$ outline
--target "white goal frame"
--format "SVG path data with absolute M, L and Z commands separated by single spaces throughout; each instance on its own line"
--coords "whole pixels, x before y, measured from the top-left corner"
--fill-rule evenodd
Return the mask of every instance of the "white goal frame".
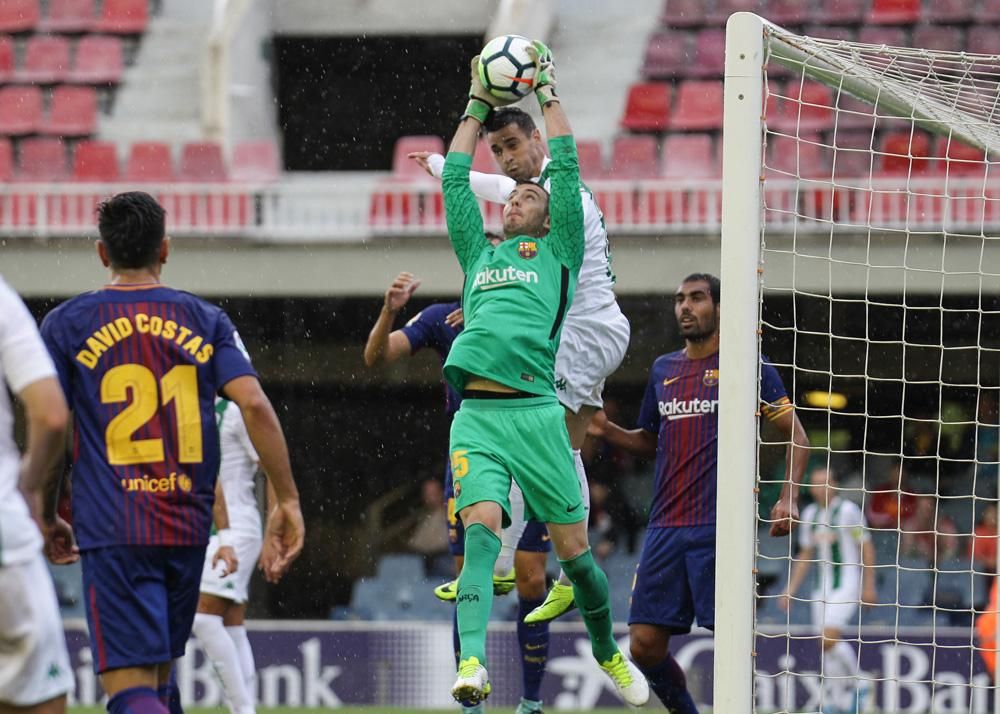
M 785 30 L 750 12 L 732 14 L 727 24 L 724 90 L 721 273 L 725 302 L 721 316 L 720 393 L 717 513 L 721 514 L 717 524 L 715 650 L 712 710 L 729 714 L 751 714 L 754 710 L 756 533 L 759 410 L 758 393 L 762 254 L 761 239 L 764 217 L 762 189 L 764 166 L 764 68 L 767 61 L 787 64 L 811 79 L 832 86 L 912 122 L 913 126 L 940 135 L 950 136 L 981 149 L 1000 152 L 1000 126 L 961 122 L 961 111 L 934 95 L 908 92 L 904 83 L 838 57 L 824 54 L 807 40 Z M 1000 696 L 994 696 L 993 712 L 1000 712 Z

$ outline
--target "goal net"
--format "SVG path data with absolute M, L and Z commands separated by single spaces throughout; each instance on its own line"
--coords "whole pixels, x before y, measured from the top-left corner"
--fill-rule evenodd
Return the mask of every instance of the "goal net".
M 718 566 L 714 711 L 737 712 L 1000 712 L 991 672 L 997 618 L 988 603 L 997 568 L 997 395 L 1000 382 L 1000 165 L 1000 57 L 890 47 L 796 36 L 746 12 L 729 20 L 726 65 L 723 193 L 720 458 Z M 775 364 L 812 443 L 793 536 L 769 537 L 770 509 L 786 476 L 784 437 L 759 420 L 759 355 Z

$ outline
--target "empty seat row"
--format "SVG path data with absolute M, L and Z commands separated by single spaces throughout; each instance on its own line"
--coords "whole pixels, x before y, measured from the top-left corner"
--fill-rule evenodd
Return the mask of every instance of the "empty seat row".
M 16 154 L 10 139 L 0 138 L 0 182 L 13 180 L 43 182 L 56 182 L 70 180 L 81 182 L 114 182 L 122 180 L 132 182 L 215 182 L 220 181 L 261 182 L 276 180 L 280 173 L 278 152 L 274 142 L 255 140 L 240 142 L 233 147 L 231 167 L 227 167 L 221 146 L 212 142 L 192 142 L 182 146 L 176 170 L 171 146 L 163 142 L 137 142 L 131 146 L 123 171 L 115 143 L 102 141 L 81 141 L 70 151 L 66 143 L 57 138 L 37 137 L 20 140 Z
M 97 91 L 92 87 L 61 85 L 53 89 L 49 109 L 46 114 L 42 90 L 36 86 L 10 86 L 0 88 L 0 135 L 23 135 L 39 133 L 63 136 L 87 136 L 97 131 Z
M 0 84 L 11 82 L 17 83 L 48 84 L 67 82 L 87 84 L 100 84 L 117 83 L 121 80 L 125 64 L 121 38 L 96 34 L 83 36 L 76 44 L 75 53 L 71 51 L 71 41 L 65 37 L 57 35 L 33 35 L 26 41 L 23 56 L 19 67 L 16 61 L 15 43 L 11 37 L 0 35 Z
M 954 23 L 970 23 L 995 24 L 1000 18 L 1000 0 L 882 0 L 666 0 L 660 21 L 664 27 L 689 29 L 704 26 L 721 26 L 732 13 L 740 11 L 755 12 L 780 25 L 797 26 L 813 23 L 854 25 L 863 24 L 904 25 L 922 22 L 943 24 Z
M 650 82 L 638 83 L 630 87 L 627 97 L 625 110 L 621 122 L 623 128 L 634 131 L 701 131 L 719 129 L 722 124 L 723 84 L 716 80 L 687 80 L 678 84 L 676 95 L 672 100 L 672 86 L 662 82 Z
M 148 0 L 101 0 L 99 12 L 95 0 L 48 0 L 46 13 L 42 14 L 42 3 L 38 0 L 1 0 L 0 5 L 0 33 L 17 33 L 37 31 L 71 33 L 98 32 L 129 35 L 144 33 L 149 21 L 149 9 Z

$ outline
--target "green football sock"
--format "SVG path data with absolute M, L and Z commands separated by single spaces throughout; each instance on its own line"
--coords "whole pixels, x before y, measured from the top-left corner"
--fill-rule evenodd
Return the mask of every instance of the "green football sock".
M 592 653 L 599 663 L 608 662 L 619 650 L 613 636 L 610 601 L 607 577 L 597 565 L 589 549 L 571 560 L 559 560 L 563 570 L 573 585 L 574 598 L 582 616 L 592 644 Z
M 457 619 L 462 661 L 474 655 L 482 664 L 486 662 L 485 650 L 487 626 L 493 602 L 493 568 L 500 551 L 501 541 L 491 530 L 481 523 L 473 523 L 465 529 L 465 554 L 463 567 L 458 580 L 457 609 Z

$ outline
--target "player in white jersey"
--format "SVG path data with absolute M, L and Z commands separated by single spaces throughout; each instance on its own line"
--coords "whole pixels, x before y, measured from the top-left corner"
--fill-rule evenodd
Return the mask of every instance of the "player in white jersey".
M 64 443 L 61 438 L 69 417 L 67 407 L 53 364 L 30 313 L 14 291 L 0 277 L 0 711 L 18 710 L 40 714 L 61 714 L 66 709 L 66 695 L 74 686 L 54 587 L 44 561 L 42 527 L 52 541 L 61 540 L 63 547 L 53 551 L 55 562 L 70 563 L 78 557 L 54 513 L 54 498 L 45 497 L 54 487 Z M 13 439 L 14 418 L 7 388 L 24 404 L 28 425 L 28 444 L 22 458 Z
M 824 686 L 827 694 L 823 711 L 827 714 L 863 712 L 869 688 L 868 683 L 859 681 L 858 657 L 853 647 L 844 640 L 844 632 L 858 613 L 860 603 L 874 604 L 876 600 L 874 577 L 875 553 L 861 508 L 855 503 L 838 495 L 836 473 L 820 467 L 809 475 L 809 487 L 813 502 L 804 509 L 799 526 L 799 550 L 796 556 L 787 588 L 779 602 L 786 611 L 792 598 L 802 585 L 813 561 L 819 563 L 819 572 L 811 597 L 812 621 L 822 632 Z
M 250 440 L 240 410 L 227 400 L 217 398 L 216 407 L 221 457 L 216 494 L 221 490 L 223 498 L 216 500 L 215 520 L 218 531 L 210 537 L 200 589 L 200 596 L 193 631 L 218 675 L 232 714 L 254 714 L 255 708 L 256 674 L 254 659 L 244 622 L 249 582 L 262 548 L 262 527 L 255 489 L 259 458 Z M 233 568 L 227 548 L 234 550 L 237 567 Z
M 614 291 L 615 276 L 612 270 L 610 246 L 602 212 L 589 188 L 581 181 L 580 189 L 584 218 L 585 241 L 584 256 L 573 301 L 565 319 L 556 360 L 555 377 L 558 398 L 566 410 L 566 422 L 585 505 L 589 511 L 589 489 L 580 453 L 591 418 L 603 405 L 602 395 L 605 379 L 617 369 L 624 357 L 630 337 L 630 324 L 618 306 Z M 549 162 L 541 135 L 530 115 L 514 107 L 502 107 L 492 111 L 484 125 L 486 140 L 504 176 L 470 172 L 470 185 L 478 198 L 503 204 L 518 182 L 533 181 L 550 190 L 547 169 Z M 560 579 L 550 591 L 544 603 L 524 619 L 528 623 L 548 621 L 561 615 L 573 606 L 572 586 L 562 573 Z M 440 179 L 445 157 L 425 152 L 416 152 L 409 155 L 433 176 Z M 503 531 L 504 551 L 512 551 L 524 529 L 523 521 Z

